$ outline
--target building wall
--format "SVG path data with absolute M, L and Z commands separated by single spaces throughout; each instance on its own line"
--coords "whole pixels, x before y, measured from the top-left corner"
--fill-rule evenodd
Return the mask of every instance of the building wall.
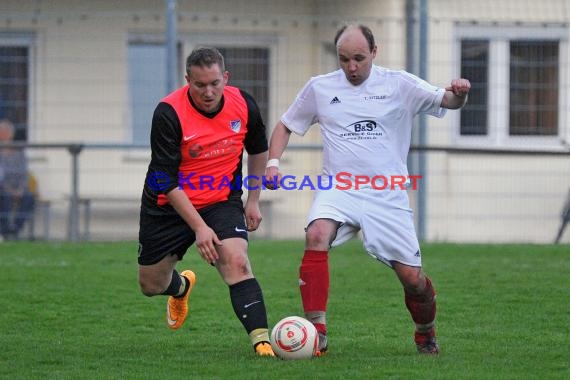
M 128 42 L 134 38 L 153 38 L 160 42 L 164 38 L 165 12 L 163 1 L 147 0 L 112 2 L 87 0 L 41 1 L 4 0 L 0 5 L 0 34 L 11 36 L 27 33 L 34 34 L 29 141 L 36 143 L 80 142 L 87 144 L 131 144 L 129 69 L 127 62 Z M 180 1 L 178 28 L 184 56 L 197 44 L 212 41 L 229 44 L 267 43 L 271 50 L 271 101 L 267 125 L 270 130 L 309 77 L 335 69 L 335 58 L 330 49 L 335 31 L 344 21 L 360 21 L 370 26 L 376 35 L 379 53 L 375 63 L 397 69 L 406 68 L 405 0 L 362 0 L 358 1 L 320 0 L 216 0 Z M 438 153 L 428 155 L 427 240 L 488 242 L 499 241 L 549 242 L 559 222 L 559 212 L 570 178 L 568 159 L 477 156 Z M 457 27 L 466 23 L 567 23 L 570 7 L 565 0 L 526 1 L 512 0 L 501 1 L 430 0 L 429 5 L 429 50 L 427 80 L 443 88 L 458 72 Z M 82 197 L 139 197 L 149 158 L 148 149 L 85 149 L 79 157 L 80 173 L 79 187 Z M 64 149 L 37 150 L 29 151 L 33 170 L 39 179 L 43 197 L 55 200 L 56 213 L 65 221 L 71 184 L 71 158 Z M 302 238 L 305 216 L 312 198 L 312 190 L 293 192 L 265 192 L 264 198 L 273 200 L 272 234 L 280 238 Z M 320 151 L 288 150 L 283 158 L 282 172 L 300 175 L 316 175 L 320 172 Z M 433 145 L 458 146 L 464 143 L 454 138 L 458 120 L 458 111 L 450 111 L 444 119 L 428 118 L 428 142 Z M 136 238 L 136 208 L 132 218 L 117 228 L 110 213 L 91 227 L 116 237 Z M 304 138 L 292 137 L 291 144 L 320 144 L 320 137 L 316 126 Z M 570 130 L 565 126 L 566 136 L 570 142 Z M 568 48 L 562 60 L 568 63 Z M 508 197 L 522 193 L 529 196 Z
M 451 154 L 430 154 L 428 164 L 428 203 L 427 207 L 428 223 L 427 239 L 431 241 L 514 242 L 530 242 L 537 243 L 552 242 L 561 223 L 560 212 L 570 185 L 570 157 L 536 156 L 507 156 Z M 466 25 L 473 28 L 498 28 L 503 35 L 518 33 L 521 39 L 530 38 L 567 23 L 570 17 L 570 7 L 566 1 L 430 1 L 430 53 L 429 80 L 442 85 L 452 76 L 458 76 L 458 56 L 457 37 L 460 29 Z M 449 111 L 445 119 L 429 121 L 428 144 L 438 146 L 504 148 L 522 149 L 567 150 L 570 133 L 565 112 L 560 112 L 560 138 L 543 144 L 540 138 L 524 137 L 515 141 L 500 131 L 496 138 L 474 143 L 458 138 L 455 131 L 459 122 L 459 112 Z M 568 29 L 563 29 L 560 55 L 561 111 L 568 107 L 568 74 L 570 58 L 568 47 Z M 491 85 L 502 86 L 507 78 L 498 77 Z M 505 104 L 491 103 L 490 107 L 506 107 Z

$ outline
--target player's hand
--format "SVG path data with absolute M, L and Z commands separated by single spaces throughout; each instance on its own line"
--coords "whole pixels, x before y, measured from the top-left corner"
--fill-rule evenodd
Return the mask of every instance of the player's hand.
M 259 204 L 257 201 L 247 201 L 244 208 L 245 214 L 245 218 L 247 229 L 249 232 L 257 230 L 262 220 L 262 215 L 260 211 Z
M 215 265 L 215 264 L 219 258 L 216 248 L 216 246 L 221 246 L 222 242 L 218 238 L 214 231 L 206 225 L 195 231 L 196 237 L 196 245 L 198 252 L 205 261 L 210 264 Z
M 446 87 L 446 91 L 451 91 L 457 96 L 461 98 L 465 98 L 469 92 L 471 87 L 470 81 L 466 79 L 460 78 L 458 79 L 453 79 L 451 82 L 450 86 Z
M 278 170 L 278 167 L 274 166 L 271 166 L 266 168 L 265 175 L 265 183 L 264 183 L 266 187 L 267 188 L 271 190 L 275 190 L 279 188 L 282 175 Z

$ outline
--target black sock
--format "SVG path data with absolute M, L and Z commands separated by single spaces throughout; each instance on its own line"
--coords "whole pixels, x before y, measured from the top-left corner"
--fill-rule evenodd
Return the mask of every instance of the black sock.
M 240 321 L 248 334 L 256 329 L 262 328 L 267 329 L 268 325 L 267 320 L 266 310 L 261 289 L 256 279 L 251 278 L 229 286 L 231 300 L 234 311 Z
M 178 272 L 175 270 L 173 270 L 172 277 L 171 281 L 168 287 L 162 294 L 164 295 L 179 296 L 179 295 L 181 284 L 182 286 L 182 279 Z M 182 295 L 180 295 L 181 296 L 185 295 L 188 290 L 189 287 L 186 279 L 184 279 L 185 285 L 185 289 Z

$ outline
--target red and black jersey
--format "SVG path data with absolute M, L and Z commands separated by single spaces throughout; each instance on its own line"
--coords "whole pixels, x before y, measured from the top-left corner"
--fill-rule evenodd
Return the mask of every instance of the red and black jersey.
M 225 200 L 232 196 L 242 197 L 242 162 L 244 148 L 249 155 L 267 152 L 268 146 L 265 128 L 256 102 L 250 95 L 235 87 L 225 86 L 220 109 L 210 114 L 199 111 L 194 105 L 188 93 L 188 86 L 184 86 L 165 97 L 157 106 L 153 116 L 151 134 L 151 147 L 152 155 L 145 181 L 142 199 L 142 211 L 161 214 L 176 212 L 169 204 L 165 194 L 177 187 L 185 191 L 193 205 L 197 209 Z

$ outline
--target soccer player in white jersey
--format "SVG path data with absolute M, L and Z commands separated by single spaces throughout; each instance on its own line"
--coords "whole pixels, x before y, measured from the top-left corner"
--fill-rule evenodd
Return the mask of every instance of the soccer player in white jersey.
M 323 140 L 323 176 L 336 180 L 341 172 L 345 181 L 325 190 L 318 190 L 309 213 L 304 254 L 299 271 L 300 290 L 305 316 L 316 325 L 320 337 L 319 356 L 328 350 L 326 319 L 329 285 L 328 250 L 348 240 L 361 229 L 365 248 L 369 254 L 393 269 L 403 287 L 406 305 L 415 324 L 414 340 L 418 352 L 424 354 L 439 354 L 439 348 L 436 341 L 435 324 L 436 307 L 434 286 L 422 270 L 420 250 L 406 191 L 397 186 L 379 190 L 383 183 L 354 185 L 347 189 L 347 180 L 359 176 L 368 177 L 383 176 L 388 179 L 408 177 L 406 162 L 410 143 L 413 117 L 421 113 L 442 117 L 447 109 L 460 109 L 466 102 L 471 83 L 466 79 L 455 79 L 445 88 L 438 88 L 407 72 L 388 69 L 372 64 L 378 50 L 371 30 L 363 25 L 345 25 L 336 33 L 335 41 L 340 69 L 330 73 L 310 78 L 275 127 L 271 137 L 266 177 L 279 176 L 279 161 L 288 143 L 291 132 L 303 136 L 314 123 L 319 124 Z

